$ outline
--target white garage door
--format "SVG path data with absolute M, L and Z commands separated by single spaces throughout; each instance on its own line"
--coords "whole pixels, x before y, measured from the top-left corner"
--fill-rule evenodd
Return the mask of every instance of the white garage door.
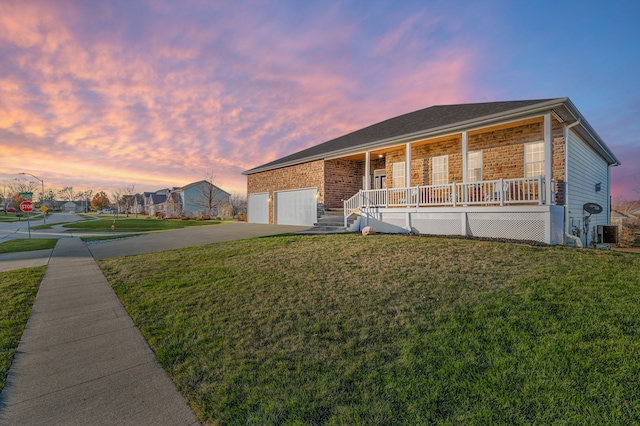
M 261 193 L 259 194 L 249 194 L 247 202 L 248 214 L 248 222 L 253 223 L 269 224 L 269 210 L 268 193 Z
M 316 197 L 317 189 L 307 189 L 277 192 L 275 196 L 276 220 L 276 224 L 296 225 L 313 226 L 317 221 L 317 202 Z

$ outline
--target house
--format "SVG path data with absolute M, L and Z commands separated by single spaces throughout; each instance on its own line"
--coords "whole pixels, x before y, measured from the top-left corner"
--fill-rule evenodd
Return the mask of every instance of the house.
M 144 192 L 144 209 L 148 214 L 150 216 L 155 216 L 160 213 L 166 214 L 166 205 L 167 197 L 170 191 L 168 188 L 166 189 L 162 189 L 155 192 Z
M 624 213 L 617 210 L 611 210 L 611 224 L 613 225 L 620 226 L 637 221 L 638 217 L 630 213 Z
M 312 226 L 322 214 L 342 211 L 345 226 L 356 232 L 369 224 L 381 232 L 410 232 L 427 234 L 472 236 L 537 241 L 549 244 L 588 245 L 597 240 L 598 225 L 609 225 L 610 209 L 610 167 L 619 165 L 619 161 L 568 98 L 434 106 L 389 119 L 246 171 L 249 221 L 256 223 L 296 224 Z
M 83 203 L 82 202 L 70 201 L 58 201 L 58 208 L 59 208 L 61 212 L 71 213 L 82 212 L 84 211 Z
M 217 216 L 221 207 L 230 204 L 230 194 L 217 186 L 205 180 L 191 183 L 179 188 L 175 188 L 169 195 L 167 200 L 168 210 L 168 217 L 185 216 L 194 217 L 213 216 Z
M 155 216 L 159 213 L 164 213 L 168 218 L 187 216 L 192 217 L 213 216 L 217 216 L 221 207 L 230 204 L 230 194 L 217 186 L 205 180 L 191 183 L 181 187 L 166 188 L 153 192 L 145 192 L 142 196 L 145 211 L 151 216 Z

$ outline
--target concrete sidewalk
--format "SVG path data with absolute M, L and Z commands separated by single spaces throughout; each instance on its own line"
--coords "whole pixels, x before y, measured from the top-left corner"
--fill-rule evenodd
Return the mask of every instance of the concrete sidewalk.
M 198 420 L 172 382 L 156 361 L 154 355 L 123 307 L 86 247 L 78 238 L 60 239 L 54 250 L 3 390 L 0 396 L 0 424 L 5 425 L 78 425 L 82 424 L 186 425 L 199 424 Z
M 41 266 L 46 266 L 49 262 L 53 249 L 45 249 L 43 250 L 37 250 L 25 252 L 8 253 L 0 254 L 0 272 L 4 272 L 17 269 Z

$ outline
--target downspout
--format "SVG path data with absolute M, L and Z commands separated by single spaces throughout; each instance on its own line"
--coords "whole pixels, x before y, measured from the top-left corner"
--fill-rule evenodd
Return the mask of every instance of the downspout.
M 565 160 L 565 164 L 564 171 L 565 175 L 564 182 L 564 199 L 565 221 L 564 225 L 565 229 L 565 234 L 575 241 L 568 228 L 569 224 L 569 179 L 568 181 L 569 157 L 568 143 L 569 131 L 570 129 L 580 124 L 581 120 L 579 117 L 575 122 L 571 124 L 564 127 Z M 579 246 L 580 247 L 582 246 L 581 242 Z

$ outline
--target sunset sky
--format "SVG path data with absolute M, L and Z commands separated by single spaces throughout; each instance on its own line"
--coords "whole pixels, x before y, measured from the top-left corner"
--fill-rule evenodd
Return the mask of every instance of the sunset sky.
M 0 0 L 0 185 L 8 185 L 24 171 L 44 179 L 46 189 L 71 186 L 76 190 L 112 191 L 135 183 L 138 192 L 183 185 L 215 174 L 217 184 L 229 192 L 246 193 L 246 178 L 240 172 L 391 117 L 434 105 L 509 100 L 569 97 L 623 164 L 611 170 L 613 197 L 640 198 L 640 117 L 640 2 L 636 0 L 587 1 L 464 0 L 436 1 L 349 1 L 77 0 Z

